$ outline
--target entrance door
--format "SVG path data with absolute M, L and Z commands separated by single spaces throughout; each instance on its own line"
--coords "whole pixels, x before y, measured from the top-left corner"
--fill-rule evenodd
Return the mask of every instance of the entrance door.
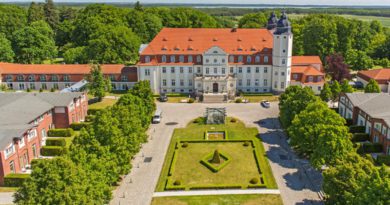
M 213 83 L 213 93 L 218 93 L 218 83 Z

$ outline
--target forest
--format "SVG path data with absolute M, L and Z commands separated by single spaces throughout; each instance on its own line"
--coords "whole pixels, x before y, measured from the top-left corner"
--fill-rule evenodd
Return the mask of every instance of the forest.
M 82 7 L 58 6 L 49 0 L 44 3 L 32 3 L 27 7 L 12 5 L 0 4 L 0 61 L 4 62 L 29 63 L 88 63 L 92 62 L 103 63 L 118 63 L 133 64 L 137 62 L 139 45 L 150 42 L 163 27 L 186 28 L 230 28 L 236 26 L 240 28 L 261 28 L 265 26 L 271 10 L 261 10 L 245 14 L 235 22 L 230 14 L 218 14 L 200 9 L 181 7 L 146 7 L 136 3 L 133 8 L 101 4 L 93 4 Z M 324 63 L 327 56 L 335 54 L 342 55 L 348 65 L 354 70 L 368 69 L 375 67 L 390 67 L 390 29 L 384 26 L 378 21 L 365 22 L 358 20 L 344 18 L 336 15 L 315 13 L 291 19 L 294 36 L 294 55 L 319 55 Z M 299 8 L 289 12 L 299 13 Z M 280 15 L 280 10 L 276 10 L 277 15 Z M 388 10 L 383 10 L 385 14 Z

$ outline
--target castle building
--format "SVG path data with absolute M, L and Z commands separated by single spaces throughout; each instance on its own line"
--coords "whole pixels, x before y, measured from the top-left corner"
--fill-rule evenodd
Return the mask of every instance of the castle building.
M 317 56 L 292 56 L 293 36 L 291 25 L 285 12 L 278 20 L 273 12 L 269 19 L 267 28 L 258 29 L 194 28 L 165 28 L 148 44 L 141 46 L 140 51 L 140 58 L 138 64 L 138 80 L 150 80 L 152 90 L 156 93 L 195 93 L 199 95 L 218 94 L 232 97 L 239 91 L 243 92 L 258 93 L 268 92 L 279 93 L 284 91 L 290 85 L 310 86 L 317 95 L 324 85 L 324 75 L 321 59 Z

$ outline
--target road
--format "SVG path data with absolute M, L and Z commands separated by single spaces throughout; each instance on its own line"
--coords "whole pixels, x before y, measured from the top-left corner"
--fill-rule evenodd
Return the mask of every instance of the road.
M 295 155 L 291 150 L 286 142 L 285 136 L 279 125 L 277 118 L 279 111 L 276 103 L 271 103 L 271 109 L 263 109 L 258 103 L 238 104 L 231 103 L 227 104 L 205 104 L 197 103 L 191 104 L 169 103 L 158 103 L 157 107 L 163 111 L 163 118 L 162 123 L 156 125 L 152 125 L 149 131 L 150 141 L 144 145 L 141 151 L 132 162 L 133 166 L 132 172 L 126 176 L 122 184 L 115 190 L 113 199 L 109 204 L 116 205 L 124 204 L 139 205 L 149 205 L 153 195 L 170 141 L 174 129 L 180 127 L 184 127 L 190 120 L 203 115 L 206 107 L 226 107 L 228 116 L 236 117 L 243 121 L 247 126 L 257 127 L 260 133 L 275 178 L 285 205 L 296 204 L 323 204 L 319 197 L 318 193 L 320 189 L 322 179 L 320 174 L 310 168 L 307 162 L 297 159 Z

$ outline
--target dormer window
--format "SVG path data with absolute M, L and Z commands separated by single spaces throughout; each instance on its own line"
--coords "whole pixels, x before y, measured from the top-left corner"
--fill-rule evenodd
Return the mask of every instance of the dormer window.
M 197 62 L 200 63 L 201 61 L 201 56 L 199 54 L 197 57 Z
M 313 76 L 309 76 L 308 78 L 308 82 L 313 82 Z
M 193 61 L 193 57 L 191 56 L 192 55 L 188 56 L 188 62 L 192 62 Z
M 218 54 L 218 51 L 213 51 L 214 54 Z
M 174 50 L 179 51 L 180 49 L 180 48 L 177 44 L 174 49 Z
M 251 56 L 247 56 L 247 63 L 251 63 L 251 60 L 252 62 Z
M 255 62 L 258 63 L 260 62 L 260 56 L 256 56 L 255 58 Z
M 184 62 L 184 56 L 182 55 L 179 56 L 179 61 L 182 62 Z
M 17 78 L 18 81 L 24 81 L 24 76 L 22 75 L 18 75 Z
M 30 74 L 28 79 L 30 83 L 31 82 L 35 81 L 35 76 L 31 74 L 31 76 Z
M 268 56 L 264 56 L 264 63 L 268 63 L 268 60 L 269 62 Z
M 187 50 L 191 50 L 192 52 L 193 48 L 192 46 L 188 46 Z
M 150 63 L 150 57 L 149 56 L 145 56 L 145 63 Z
M 45 82 L 46 80 L 46 75 L 40 75 L 40 80 L 41 82 Z
M 164 50 L 164 51 L 168 49 L 166 48 L 168 47 L 164 46 L 160 49 L 163 50 Z
M 238 62 L 243 62 L 243 56 L 239 55 L 241 56 L 238 56 Z
M 173 55 L 171 56 L 170 57 L 170 62 L 173 63 L 175 62 L 175 56 Z
M 164 54 L 162 57 L 162 61 L 164 64 L 167 60 L 166 56 Z
M 234 56 L 229 56 L 229 62 L 234 62 Z
M 237 49 L 238 51 L 242 51 L 243 49 L 241 45 L 239 45 Z
M 7 83 L 8 82 L 12 82 L 13 80 L 13 76 L 11 75 L 7 75 L 6 78 Z

